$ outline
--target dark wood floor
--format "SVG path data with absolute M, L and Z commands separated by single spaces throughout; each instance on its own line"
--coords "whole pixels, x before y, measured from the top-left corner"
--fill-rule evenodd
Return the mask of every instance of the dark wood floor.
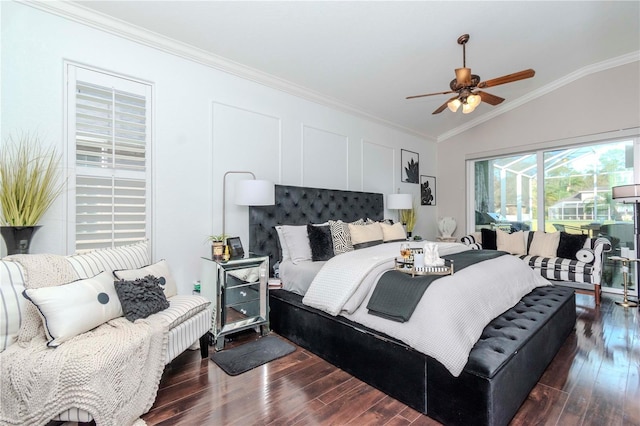
M 165 370 L 154 407 L 142 418 L 150 425 L 175 425 L 292 424 L 309 425 L 320 424 L 435 425 L 439 423 L 398 402 L 301 348 L 292 354 L 235 377 L 227 376 L 213 361 L 200 359 L 199 351 L 188 351 L 174 360 Z M 512 421 L 513 425 L 640 425 L 640 322 L 638 309 L 625 309 L 613 303 L 621 297 L 605 296 L 601 308 L 595 308 L 592 296 L 577 295 L 577 320 L 575 332 L 571 334 Z M 242 343 L 258 335 L 252 333 L 241 337 L 230 345 Z

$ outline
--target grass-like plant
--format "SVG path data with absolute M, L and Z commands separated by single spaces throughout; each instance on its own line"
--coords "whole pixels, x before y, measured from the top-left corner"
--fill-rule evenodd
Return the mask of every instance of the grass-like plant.
M 406 227 L 407 232 L 412 232 L 415 226 L 417 218 L 417 208 L 414 203 L 412 209 L 404 209 L 400 210 L 400 219 Z
M 62 158 L 55 148 L 43 148 L 39 137 L 25 133 L 15 138 L 10 136 L 0 148 L 0 198 L 1 218 L 2 225 L 13 226 L 35 226 L 62 191 L 64 183 L 60 178 L 61 171 L 59 167 Z

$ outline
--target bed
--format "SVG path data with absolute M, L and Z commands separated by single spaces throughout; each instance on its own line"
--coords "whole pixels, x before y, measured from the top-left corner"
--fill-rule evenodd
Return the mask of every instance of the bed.
M 270 291 L 270 325 L 274 331 L 411 407 L 445 424 L 475 424 L 498 425 L 508 424 L 574 327 L 576 314 L 574 293 L 570 288 L 543 286 L 534 289 L 484 327 L 480 337 L 469 353 L 468 360 L 459 375 L 453 375 L 450 370 L 434 358 L 419 351 L 397 338 L 354 321 L 346 315 L 332 315 L 304 304 L 302 295 L 286 290 Z M 282 224 L 299 225 L 323 222 L 330 219 L 340 219 L 351 222 L 359 218 L 383 219 L 383 198 L 381 194 L 276 185 L 276 205 L 250 208 L 250 246 L 253 252 L 270 255 L 270 265 L 276 265 L 281 256 L 275 226 Z

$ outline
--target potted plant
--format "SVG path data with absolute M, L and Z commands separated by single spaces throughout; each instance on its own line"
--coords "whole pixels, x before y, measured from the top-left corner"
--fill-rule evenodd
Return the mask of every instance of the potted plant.
M 212 258 L 215 260 L 222 260 L 224 253 L 225 241 L 228 236 L 224 234 L 220 234 L 218 235 L 211 235 L 207 237 L 207 241 L 210 241 L 212 245 Z
M 410 209 L 406 209 L 400 210 L 400 218 L 404 226 L 406 227 L 407 237 L 411 239 L 412 232 L 416 224 L 417 216 L 416 206 L 415 205 Z
M 38 224 L 41 218 L 62 191 L 64 183 L 59 179 L 61 171 L 59 167 L 61 158 L 54 147 L 48 148 L 43 147 L 38 137 L 25 133 L 16 138 L 10 136 L 0 149 L 0 204 L 1 212 L 0 221 L 1 225 L 0 230 L 7 246 L 8 254 L 23 254 L 28 252 L 32 235 L 39 228 Z

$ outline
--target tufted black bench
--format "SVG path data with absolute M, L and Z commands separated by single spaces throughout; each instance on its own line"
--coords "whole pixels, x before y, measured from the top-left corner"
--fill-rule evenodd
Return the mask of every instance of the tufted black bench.
M 333 317 L 302 304 L 301 296 L 282 290 L 270 291 L 270 323 L 273 330 L 351 374 L 421 412 L 448 425 L 507 425 L 575 326 L 576 315 L 574 291 L 567 287 L 550 286 L 537 288 L 526 296 L 514 307 L 495 319 L 485 328 L 481 337 L 470 353 L 469 361 L 459 377 L 454 377 L 439 362 L 408 347 L 403 343 L 341 317 Z
M 469 360 L 459 378 L 453 378 L 445 368 L 433 359 L 428 360 L 427 414 L 447 424 L 469 424 L 469 419 L 475 419 L 472 424 L 505 425 L 509 423 L 574 327 L 576 318 L 575 297 L 573 289 L 558 286 L 538 287 L 520 300 L 518 304 L 489 323 L 469 355 Z

